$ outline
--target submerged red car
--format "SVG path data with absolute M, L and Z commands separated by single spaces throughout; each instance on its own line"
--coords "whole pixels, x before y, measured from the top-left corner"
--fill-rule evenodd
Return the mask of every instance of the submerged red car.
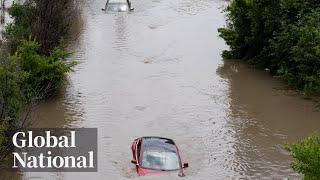
M 147 174 L 163 173 L 170 172 L 179 172 L 179 175 L 184 175 L 184 169 L 188 167 L 188 163 L 183 163 L 179 152 L 178 148 L 173 140 L 171 139 L 160 137 L 142 137 L 134 140 L 132 147 L 133 159 L 131 162 L 136 165 L 136 170 L 139 176 L 143 176 Z

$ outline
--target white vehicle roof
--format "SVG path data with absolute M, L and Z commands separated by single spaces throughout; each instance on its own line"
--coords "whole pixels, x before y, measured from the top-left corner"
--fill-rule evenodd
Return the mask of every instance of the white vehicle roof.
M 109 0 L 109 3 L 127 3 L 127 1 L 125 0 Z

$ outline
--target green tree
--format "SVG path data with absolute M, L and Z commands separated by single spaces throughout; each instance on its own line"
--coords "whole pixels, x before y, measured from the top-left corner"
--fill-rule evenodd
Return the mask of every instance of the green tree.
M 221 36 L 229 46 L 230 50 L 223 52 L 223 57 L 228 59 L 232 58 L 248 60 L 251 63 L 262 68 L 268 68 L 272 74 L 284 80 L 290 85 L 303 90 L 308 94 L 316 93 L 320 95 L 320 58 L 319 54 L 320 50 L 320 0 L 233 0 L 225 10 L 227 14 L 227 27 L 218 29 Z

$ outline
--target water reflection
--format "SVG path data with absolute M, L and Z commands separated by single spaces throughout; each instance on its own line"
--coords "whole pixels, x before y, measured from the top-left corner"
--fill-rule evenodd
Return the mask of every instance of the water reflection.
M 305 100 L 300 97 L 288 96 L 284 94 L 278 89 L 283 89 L 284 85 L 280 82 L 271 78 L 269 74 L 263 71 L 255 69 L 240 61 L 232 60 L 226 60 L 221 68 L 218 69 L 218 73 L 230 82 L 230 114 L 228 118 L 228 125 L 232 130 L 232 136 L 235 138 L 233 143 L 234 153 L 234 158 L 231 162 L 226 164 L 227 168 L 242 172 L 244 176 L 253 178 L 266 177 L 281 178 L 286 177 L 295 178 L 299 177 L 289 169 L 289 164 L 290 160 L 288 155 L 283 149 L 283 144 L 287 142 L 291 142 L 303 137 L 316 130 L 320 125 L 319 117 L 320 113 L 315 110 L 313 102 Z
M 125 50 L 128 50 L 127 40 L 128 36 L 127 26 L 126 19 L 128 14 L 118 14 L 116 15 L 115 16 L 115 23 L 114 21 L 115 27 L 115 38 L 113 43 L 113 48 L 119 51 L 123 51 L 123 53 L 128 52 Z

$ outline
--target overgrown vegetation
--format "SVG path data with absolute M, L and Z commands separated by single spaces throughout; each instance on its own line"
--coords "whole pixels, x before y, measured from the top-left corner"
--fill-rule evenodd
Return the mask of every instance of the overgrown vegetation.
M 223 57 L 227 59 L 241 59 L 246 60 L 258 67 L 269 69 L 271 74 L 278 78 L 282 79 L 290 85 L 304 91 L 306 95 L 320 95 L 320 0 L 232 0 L 225 10 L 227 14 L 227 27 L 218 29 L 220 35 L 226 42 L 230 49 L 223 52 Z M 295 159 L 292 164 L 293 169 L 300 173 L 304 174 L 305 179 L 320 179 L 320 136 L 319 133 L 293 144 L 287 145 L 286 148 Z
M 8 141 L 7 136 L 10 129 L 17 126 L 17 119 L 19 119 L 19 111 L 22 107 L 23 103 L 25 99 L 23 96 L 21 89 L 21 85 L 24 80 L 26 76 L 24 72 L 20 70 L 19 65 L 15 62 L 9 60 L 8 57 L 1 54 L 0 67 L 0 152 L 4 152 L 7 148 Z
M 225 10 L 227 14 L 227 26 L 218 30 L 221 36 L 229 46 L 231 50 L 223 52 L 223 57 L 227 59 L 244 59 L 257 66 L 263 68 L 268 68 L 273 75 L 284 80 L 290 85 L 302 90 L 307 94 L 320 94 L 320 0 L 233 0 Z
M 318 133 L 314 133 L 313 135 L 295 143 L 286 145 L 286 150 L 288 150 L 291 154 L 291 155 L 294 159 L 294 160 L 291 165 L 294 170 L 300 173 L 304 174 L 304 179 L 309 180 L 316 180 L 320 179 L 320 134 Z
M 4 39 L 1 44 L 0 63 L 0 158 L 0 162 L 8 148 L 8 140 L 10 136 L 10 132 L 25 125 L 26 118 L 34 104 L 45 97 L 55 95 L 65 80 L 65 73 L 72 70 L 73 63 L 66 63 L 65 59 L 70 55 L 63 48 L 62 40 L 67 35 L 76 11 L 75 1 L 71 0 L 27 0 L 22 4 L 15 3 L 8 11 L 14 20 L 14 23 L 7 25 L 4 35 Z
M 71 25 L 74 21 L 74 18 L 77 14 L 77 6 L 76 1 L 70 0 L 27 0 L 23 5 L 16 3 L 9 9 L 10 15 L 14 18 L 15 22 L 7 27 L 5 35 L 9 41 L 10 47 L 13 53 L 21 43 L 24 40 L 29 38 L 29 36 L 36 38 L 36 40 L 40 45 L 39 49 L 39 53 L 49 55 L 50 51 L 57 47 L 61 45 L 61 40 L 67 35 Z

